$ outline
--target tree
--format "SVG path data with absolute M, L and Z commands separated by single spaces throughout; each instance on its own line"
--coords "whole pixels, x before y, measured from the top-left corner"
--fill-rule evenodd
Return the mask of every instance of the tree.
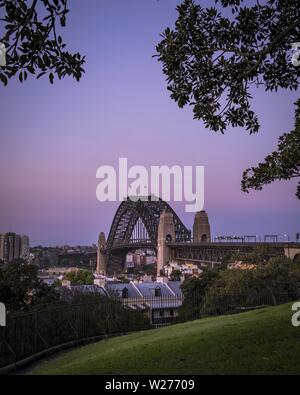
M 298 100 L 296 104 L 295 119 L 295 129 L 289 133 L 286 133 L 278 139 L 278 144 L 277 151 L 275 151 L 266 157 L 264 162 L 259 164 L 256 168 L 254 167 L 245 170 L 243 174 L 242 185 L 242 190 L 248 192 L 250 188 L 261 190 L 264 184 L 268 184 L 276 180 L 287 180 L 300 177 L 300 100 Z M 296 196 L 300 199 L 300 183 L 299 181 L 297 188 Z
M 187 278 L 182 284 L 181 288 L 183 295 L 183 302 L 181 307 L 179 310 L 179 317 L 184 320 L 192 319 L 196 319 L 201 317 L 201 312 L 202 306 L 206 292 L 211 287 L 214 282 L 220 278 L 220 273 L 216 270 L 202 272 L 201 278 L 191 277 Z
M 58 288 L 62 286 L 62 281 L 58 279 L 56 279 L 53 284 L 52 283 L 53 288 Z
M 65 279 L 70 280 L 73 286 L 74 285 L 92 285 L 94 280 L 93 273 L 87 270 L 79 270 L 77 271 L 73 271 L 65 274 Z
M 300 269 L 298 264 L 285 257 L 280 256 L 271 258 L 265 265 L 260 265 L 254 270 L 241 270 L 237 269 L 220 272 L 220 277 L 206 289 L 204 301 L 202 307 L 202 311 L 218 314 L 230 311 L 240 311 L 241 308 L 267 304 L 279 304 L 298 299 L 299 298 L 300 284 Z
M 122 283 L 130 283 L 130 280 L 123 275 L 122 276 L 118 276 L 117 279 Z
M 175 269 L 177 270 L 173 270 L 170 276 L 170 280 L 173 281 L 180 281 L 182 273 L 181 272 L 179 269 Z
M 163 67 L 163 72 L 167 77 L 168 89 L 171 93 L 171 98 L 181 107 L 188 105 L 193 107 L 194 118 L 203 120 L 205 126 L 214 131 L 223 133 L 228 126 L 242 126 L 250 133 L 258 132 L 260 127 L 258 119 L 251 107 L 252 86 L 263 86 L 265 90 L 276 91 L 280 88 L 295 90 L 299 87 L 300 68 L 299 63 L 299 52 L 295 44 L 300 39 L 300 0 L 289 1 L 269 0 L 262 5 L 258 0 L 251 6 L 243 6 L 243 0 L 219 0 L 223 9 L 231 7 L 231 16 L 225 16 L 215 7 L 203 8 L 192 0 L 185 0 L 177 9 L 179 15 L 173 30 L 167 28 L 162 35 L 162 40 L 157 47 L 157 56 Z M 264 184 L 280 179 L 287 179 L 299 176 L 299 121 L 295 131 L 282 137 L 277 151 L 266 158 L 266 164 L 244 171 L 242 188 L 245 192 L 250 188 L 260 189 Z M 293 44 L 295 51 L 292 62 L 291 52 Z M 296 111 L 299 115 L 299 101 Z M 293 153 L 287 155 L 289 148 Z
M 142 264 L 140 268 L 140 272 L 146 275 L 153 276 L 155 276 L 157 272 L 156 265 L 154 264 Z
M 65 26 L 67 15 L 69 11 L 67 7 L 67 0 L 43 0 L 39 1 L 35 0 L 30 1 L 26 0 L 0 0 L 0 9 L 5 15 L 0 19 L 4 24 L 5 34 L 0 40 L 6 49 L 6 66 L 0 67 L 0 79 L 4 85 L 7 85 L 9 79 L 17 75 L 21 83 L 27 79 L 28 73 L 35 75 L 39 78 L 47 74 L 51 83 L 53 83 L 55 74 L 60 80 L 66 76 L 73 76 L 78 82 L 84 71 L 82 66 L 85 62 L 85 58 L 78 53 L 72 54 L 65 50 L 66 46 L 59 32 L 60 28 Z
M 6 304 L 9 309 L 13 309 L 15 310 L 34 305 L 51 302 L 58 300 L 58 296 L 53 289 L 42 282 L 38 277 L 38 271 L 37 267 L 33 265 L 29 265 L 21 259 L 16 260 L 16 261 L 6 264 L 0 268 L 0 301 Z
M 247 263 L 259 265 L 263 265 L 265 264 L 269 261 L 272 256 L 272 248 L 268 245 L 257 245 L 259 246 L 255 246 L 252 252 L 248 252 L 244 253 L 240 252 L 233 252 L 228 254 L 224 257 L 223 262 L 223 267 L 224 271 L 226 269 L 228 264 L 233 262 L 240 261 Z

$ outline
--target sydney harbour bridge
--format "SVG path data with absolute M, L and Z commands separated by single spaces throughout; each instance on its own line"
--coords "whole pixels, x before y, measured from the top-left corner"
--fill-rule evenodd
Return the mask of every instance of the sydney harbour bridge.
M 209 222 L 207 214 L 204 210 L 196 213 L 194 218 L 193 233 L 187 229 L 176 213 L 168 203 L 159 198 L 150 197 L 128 198 L 120 204 L 114 217 L 107 240 L 103 232 L 99 234 L 97 257 L 97 272 L 104 274 L 121 273 L 124 269 L 127 253 L 139 249 L 154 249 L 157 254 L 157 274 L 171 260 L 188 260 L 202 262 L 220 262 L 224 256 L 235 252 L 248 253 L 252 252 L 259 246 L 268 246 L 268 252 L 272 255 L 284 255 L 293 259 L 300 254 L 300 243 L 280 242 L 212 242 Z

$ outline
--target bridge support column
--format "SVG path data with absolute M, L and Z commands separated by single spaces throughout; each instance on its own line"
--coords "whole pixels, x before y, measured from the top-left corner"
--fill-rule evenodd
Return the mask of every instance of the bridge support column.
M 196 213 L 195 216 L 193 228 L 193 240 L 195 243 L 206 242 L 211 242 L 211 234 L 209 221 L 207 213 L 203 210 Z
M 160 215 L 160 219 L 158 227 L 157 253 L 157 276 L 160 276 L 160 272 L 166 264 L 170 261 L 171 257 L 171 253 L 170 249 L 167 244 L 167 241 L 175 241 L 175 226 L 173 216 L 174 215 L 170 212 L 165 211 Z
M 102 231 L 99 235 L 98 241 L 97 254 L 97 266 L 96 270 L 97 274 L 101 274 L 105 275 L 106 273 L 107 264 L 106 260 L 106 256 L 104 252 L 106 245 L 105 235 Z
M 295 247 L 286 247 L 285 246 L 284 251 L 285 256 L 293 260 L 297 257 L 300 256 L 300 246 L 299 248 Z

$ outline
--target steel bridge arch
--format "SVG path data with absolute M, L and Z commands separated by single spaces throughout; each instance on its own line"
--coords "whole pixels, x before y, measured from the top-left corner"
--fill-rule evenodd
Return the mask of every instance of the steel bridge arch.
M 108 252 L 114 247 L 124 244 L 128 245 L 134 228 L 139 218 L 140 218 L 148 233 L 151 243 L 156 246 L 157 242 L 157 235 L 160 216 L 163 211 L 172 212 L 175 226 L 175 241 L 187 242 L 191 240 L 191 231 L 187 229 L 178 216 L 168 203 L 159 198 L 149 196 L 147 197 L 141 197 L 137 200 L 132 200 L 129 198 L 121 203 L 115 215 L 112 223 L 107 241 L 106 248 Z

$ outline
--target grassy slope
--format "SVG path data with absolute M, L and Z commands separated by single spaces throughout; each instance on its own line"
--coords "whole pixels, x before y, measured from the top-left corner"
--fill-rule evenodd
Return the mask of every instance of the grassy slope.
M 294 328 L 291 324 L 291 304 L 268 308 L 236 315 L 204 319 L 154 330 L 147 331 L 114 338 L 67 352 L 53 359 L 44 362 L 35 367 L 29 374 L 282 374 L 286 373 L 295 374 L 300 374 L 300 328 Z

